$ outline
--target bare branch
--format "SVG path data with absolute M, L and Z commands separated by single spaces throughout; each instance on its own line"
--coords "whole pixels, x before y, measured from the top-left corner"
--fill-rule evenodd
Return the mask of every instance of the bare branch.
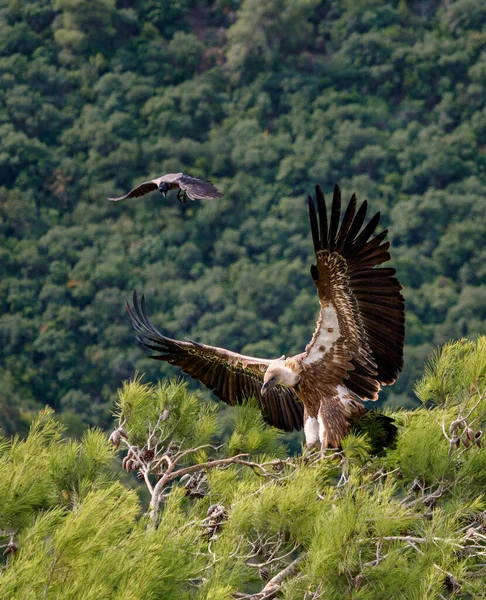
M 193 454 L 204 449 L 210 448 L 211 449 L 216 451 L 220 449 L 222 447 L 221 445 L 217 446 L 210 444 L 206 444 L 195 448 L 188 449 L 182 452 L 175 458 L 174 459 L 174 464 L 175 464 L 179 463 L 181 459 L 189 455 L 189 454 Z
M 295 574 L 297 571 L 300 563 L 306 555 L 302 554 L 291 563 L 287 566 L 271 579 L 270 579 L 262 590 L 258 598 L 264 599 L 273 597 L 281 588 L 284 581 L 289 577 Z
M 260 592 L 253 594 L 243 594 L 237 593 L 234 597 L 243 600 L 269 600 L 277 595 L 281 589 L 284 582 L 287 578 L 295 574 L 298 570 L 299 564 L 306 556 L 306 554 L 302 554 L 283 569 L 267 582 L 265 586 Z
M 150 504 L 150 516 L 154 523 L 157 523 L 160 503 L 162 499 L 161 494 L 161 490 L 167 486 L 170 482 L 187 474 L 196 472 L 208 469 L 212 469 L 237 463 L 239 459 L 249 455 L 245 453 L 236 456 L 224 459 L 219 459 L 212 461 L 189 466 L 174 471 L 176 464 L 166 453 L 161 459 L 165 459 L 168 465 L 167 469 L 155 486 L 152 493 L 152 498 Z
M 300 544 L 296 544 L 291 550 L 284 554 L 279 556 L 274 556 L 262 563 L 254 563 L 246 562 L 247 566 L 255 568 L 260 568 L 268 566 L 273 563 L 281 561 L 289 556 L 295 552 L 300 546 Z

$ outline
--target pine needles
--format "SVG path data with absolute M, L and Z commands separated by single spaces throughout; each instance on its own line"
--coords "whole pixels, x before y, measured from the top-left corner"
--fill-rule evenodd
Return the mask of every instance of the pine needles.
M 370 451 L 372 430 L 347 436 L 342 450 L 324 455 L 285 456 L 279 433 L 266 427 L 251 402 L 235 409 L 233 437 L 224 445 L 214 445 L 218 414 L 178 381 L 152 386 L 142 384 L 139 378 L 125 385 L 119 396 L 117 423 L 109 441 L 101 431 L 91 430 L 79 441 L 65 440 L 51 410 L 40 414 L 26 440 L 0 440 L 0 537 L 5 562 L 0 573 L 1 598 L 150 599 L 262 600 L 277 597 L 296 599 L 364 599 L 483 598 L 486 573 L 486 449 L 479 443 L 465 444 L 468 428 L 481 432 L 485 424 L 485 338 L 473 342 L 451 343 L 433 357 L 425 376 L 416 389 L 431 407 L 394 414 L 398 432 L 396 447 L 376 456 Z M 114 445 L 118 447 L 118 462 L 130 463 L 134 484 L 147 489 L 153 501 L 146 514 L 135 491 L 124 488 L 110 471 Z M 450 426 L 463 419 L 465 423 L 451 432 Z M 453 434 L 460 442 L 451 446 Z

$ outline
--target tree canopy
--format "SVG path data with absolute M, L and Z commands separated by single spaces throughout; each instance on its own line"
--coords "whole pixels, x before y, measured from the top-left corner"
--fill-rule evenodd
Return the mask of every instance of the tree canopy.
M 180 380 L 145 385 L 139 378 L 125 383 L 118 395 L 116 420 L 110 439 L 98 429 L 88 430 L 79 441 L 66 440 L 50 408 L 38 414 L 26 439 L 0 439 L 0 544 L 3 549 L 0 589 L 1 598 L 139 599 L 262 600 L 277 596 L 288 600 L 332 598 L 354 599 L 485 598 L 486 507 L 483 493 L 486 482 L 486 448 L 482 443 L 486 416 L 486 340 L 484 336 L 475 343 L 464 340 L 449 343 L 433 355 L 416 390 L 424 405 L 416 410 L 392 412 L 398 426 L 397 444 L 376 455 L 370 452 L 370 436 L 354 433 L 344 439 L 342 450 L 327 454 L 288 457 L 279 431 L 265 425 L 253 404 L 234 408 L 231 437 L 222 445 L 214 443 L 218 415 Z M 117 462 L 130 474 L 112 470 Z

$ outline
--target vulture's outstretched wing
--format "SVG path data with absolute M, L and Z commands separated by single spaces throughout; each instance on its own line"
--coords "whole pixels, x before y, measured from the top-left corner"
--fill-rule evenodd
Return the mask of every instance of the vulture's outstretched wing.
M 191 200 L 200 199 L 211 199 L 223 197 L 223 194 L 211 183 L 198 178 L 194 178 L 187 175 L 182 174 L 175 181 Z
M 383 242 L 387 234 L 386 230 L 371 238 L 378 224 L 381 214 L 377 213 L 363 228 L 368 202 L 363 202 L 357 211 L 356 195 L 352 196 L 341 222 L 341 193 L 339 187 L 335 187 L 330 217 L 328 221 L 324 196 L 321 187 L 316 185 L 316 199 L 308 197 L 311 227 L 317 264 L 311 266 L 311 273 L 317 287 L 321 308 L 315 333 L 306 350 L 304 365 L 313 365 L 316 370 L 322 369 L 326 377 L 337 358 L 347 379 L 345 385 L 362 398 L 377 400 L 380 384 L 390 384 L 395 381 L 403 366 L 403 348 L 405 327 L 404 300 L 400 292 L 402 287 L 395 277 L 395 270 L 390 268 L 374 268 L 390 259 L 389 242 Z
M 264 418 L 269 424 L 286 431 L 299 430 L 303 424 L 303 406 L 293 391 L 289 388 L 277 386 L 262 397 L 260 390 L 263 383 L 263 376 L 271 360 L 250 357 L 220 348 L 201 344 L 191 341 L 180 341 L 166 337 L 155 329 L 146 314 L 144 296 L 139 304 L 136 292 L 133 293 L 133 307 L 127 304 L 128 312 L 132 323 L 139 336 L 139 340 L 144 346 L 161 354 L 151 357 L 178 366 L 183 371 L 209 388 L 219 398 L 230 405 L 241 404 L 247 397 L 254 396 L 259 403 Z
M 149 181 L 141 184 L 129 192 L 125 195 L 121 197 L 113 198 L 108 198 L 108 200 L 113 201 L 118 201 L 123 200 L 129 198 L 136 198 L 158 189 L 158 184 L 154 181 Z

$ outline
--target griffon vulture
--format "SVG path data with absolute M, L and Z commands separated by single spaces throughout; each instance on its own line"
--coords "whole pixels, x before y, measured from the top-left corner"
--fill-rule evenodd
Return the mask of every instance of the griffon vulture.
M 199 199 L 213 199 L 223 197 L 223 195 L 212 183 L 180 173 L 175 174 L 167 174 L 155 179 L 141 184 L 123 196 L 115 198 L 107 198 L 111 201 L 118 201 L 130 198 L 136 198 L 158 189 L 165 197 L 168 191 L 178 189 L 177 198 L 180 202 L 187 203 L 187 198 L 192 200 Z
M 321 448 L 338 447 L 354 422 L 366 413 L 363 400 L 377 400 L 381 385 L 394 383 L 403 367 L 404 322 L 404 300 L 400 292 L 402 288 L 392 268 L 376 268 L 390 259 L 389 242 L 384 242 L 387 231 L 374 235 L 380 216 L 379 212 L 364 226 L 367 207 L 365 200 L 357 210 L 356 195 L 352 196 L 341 220 L 341 193 L 339 187 L 335 187 L 329 221 L 322 187 L 316 186 L 316 198 L 308 197 L 311 229 L 317 263 L 311 266 L 311 274 L 317 288 L 320 306 L 316 329 L 311 340 L 303 352 L 294 356 L 270 360 L 247 356 L 224 349 L 194 342 L 170 339 L 157 331 L 147 316 L 143 295 L 140 305 L 135 291 L 133 297 L 133 308 L 128 306 L 129 316 L 142 344 L 160 354 L 152 357 L 175 365 L 213 391 L 217 397 L 231 405 L 240 404 L 246 396 L 254 396 L 258 401 L 265 420 L 272 425 L 287 431 L 304 428 L 308 449 L 319 442 Z

